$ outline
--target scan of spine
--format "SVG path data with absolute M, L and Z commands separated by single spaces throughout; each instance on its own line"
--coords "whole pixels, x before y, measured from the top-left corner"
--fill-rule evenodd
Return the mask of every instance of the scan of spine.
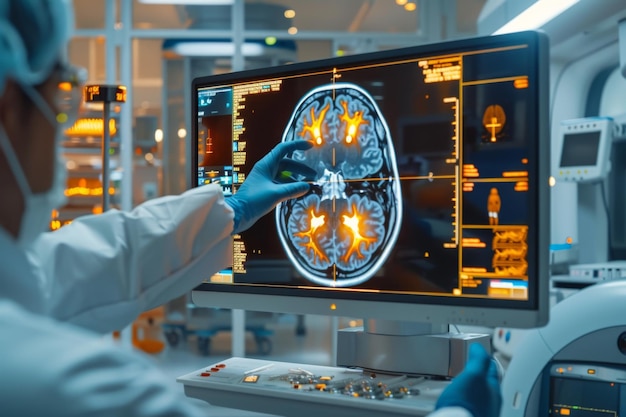
M 288 156 L 315 169 L 317 175 L 307 195 L 278 204 L 275 212 L 278 232 L 286 253 L 301 275 L 316 284 L 332 287 L 347 287 L 364 283 L 376 274 L 391 252 L 398 236 L 402 215 L 402 205 L 395 153 L 387 124 L 375 101 L 365 90 L 354 84 L 341 83 L 322 86 L 310 91 L 297 105 L 283 135 L 282 141 L 305 140 L 314 142 L 314 147 L 306 151 L 297 151 Z

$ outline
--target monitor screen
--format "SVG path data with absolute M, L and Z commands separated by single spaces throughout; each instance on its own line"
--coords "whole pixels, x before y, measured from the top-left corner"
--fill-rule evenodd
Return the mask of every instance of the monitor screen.
M 560 165 L 561 167 L 584 166 L 592 166 L 596 164 L 600 139 L 600 131 L 590 132 L 570 134 L 563 135 L 563 148 Z
M 593 117 L 565 120 L 560 123 L 560 157 L 558 170 L 555 176 L 558 180 L 580 182 L 587 182 L 599 180 L 605 178 L 610 169 L 610 154 L 613 138 L 613 120 L 608 117 Z
M 555 415 L 588 417 L 601 415 L 618 416 L 626 414 L 626 386 L 623 382 L 624 369 L 614 366 L 591 363 L 578 363 L 574 364 L 554 364 L 550 366 L 547 412 L 541 414 L 546 416 Z
M 235 193 L 256 162 L 281 141 L 309 140 L 314 148 L 287 155 L 288 159 L 308 165 L 316 171 L 308 194 L 285 202 L 246 231 L 233 237 L 233 267 L 210 276 L 191 294 L 194 302 L 205 306 L 450 323 L 528 327 L 547 322 L 548 261 L 548 206 L 549 140 L 547 132 L 547 42 L 545 36 L 535 31 L 399 49 L 197 78 L 193 82 L 193 184 L 220 183 L 225 194 Z

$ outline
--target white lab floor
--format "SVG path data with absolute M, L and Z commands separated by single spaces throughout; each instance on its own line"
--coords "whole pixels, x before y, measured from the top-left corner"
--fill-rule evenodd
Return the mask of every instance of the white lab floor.
M 297 318 L 293 315 L 278 315 L 268 321 L 266 327 L 273 331 L 271 353 L 264 355 L 257 354 L 254 339 L 251 333 L 246 333 L 246 356 L 256 358 L 290 362 L 314 364 L 319 365 L 332 365 L 332 318 L 321 316 L 305 316 L 305 325 L 306 333 L 302 335 L 296 335 Z M 153 358 L 166 375 L 174 388 L 183 392 L 183 386 L 175 381 L 177 377 L 218 362 L 227 358 L 231 357 L 231 335 L 229 331 L 219 333 L 212 338 L 209 355 L 205 356 L 198 353 L 195 337 L 190 337 L 187 341 L 174 347 L 167 347 L 165 351 Z M 213 406 L 203 401 L 186 397 L 189 402 L 206 411 L 206 416 L 217 417 L 264 417 L 268 415 Z M 339 323 L 344 327 L 344 322 Z

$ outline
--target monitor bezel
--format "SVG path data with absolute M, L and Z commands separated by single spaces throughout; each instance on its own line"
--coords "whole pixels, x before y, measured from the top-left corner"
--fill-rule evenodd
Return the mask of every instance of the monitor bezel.
M 403 296 L 397 297 L 392 301 L 379 299 L 376 295 L 351 292 L 338 289 L 303 290 L 299 289 L 271 288 L 204 283 L 192 291 L 192 301 L 199 306 L 288 313 L 332 315 L 336 316 L 453 324 L 526 328 L 541 326 L 548 322 L 549 308 L 549 196 L 550 157 L 548 109 L 549 79 L 549 44 L 547 36 L 543 32 L 531 31 L 494 36 L 466 39 L 342 57 L 195 78 L 192 83 L 192 138 L 197 138 L 197 88 L 230 83 L 243 78 L 252 81 L 257 78 L 278 77 L 300 72 L 338 66 L 354 65 L 367 60 L 371 61 L 407 58 L 416 56 L 443 55 L 442 50 L 449 50 L 451 54 L 477 48 L 491 48 L 510 45 L 525 44 L 531 49 L 531 56 L 537 56 L 536 72 L 528 75 L 531 82 L 536 81 L 538 107 L 535 116 L 537 120 L 536 142 L 533 156 L 536 162 L 538 177 L 533 181 L 538 190 L 531 198 L 531 221 L 536 218 L 537 230 L 528 232 L 539 234 L 528 241 L 536 241 L 538 246 L 529 248 L 536 260 L 536 282 L 529 282 L 529 301 L 517 301 L 481 298 L 478 304 L 473 299 L 448 296 Z M 198 153 L 192 145 L 191 184 L 197 184 Z
M 605 179 L 610 170 L 610 154 L 613 138 L 613 120 L 609 117 L 590 117 L 562 121 L 560 125 L 559 144 L 559 155 L 558 170 L 555 177 L 560 180 L 574 182 L 590 182 L 599 181 Z M 598 145 L 594 164 L 582 165 L 562 165 L 563 157 L 566 150 L 566 138 L 570 135 L 588 134 L 586 133 L 598 133 Z

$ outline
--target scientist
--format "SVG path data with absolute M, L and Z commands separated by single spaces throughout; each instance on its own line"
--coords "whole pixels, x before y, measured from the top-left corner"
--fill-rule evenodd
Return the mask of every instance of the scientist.
M 139 354 L 109 345 L 98 334 L 126 327 L 141 312 L 155 307 L 192 289 L 208 271 L 216 271 L 228 265 L 231 235 L 246 229 L 280 201 L 303 194 L 309 189 L 306 183 L 277 184 L 273 180 L 278 161 L 288 152 L 310 148 L 305 140 L 280 144 L 256 165 L 235 196 L 225 198 L 218 186 L 199 187 L 180 195 L 152 200 L 127 213 L 113 210 L 98 216 L 87 216 L 53 233 L 45 233 L 51 210 L 64 202 L 65 167 L 60 156 L 60 140 L 81 100 L 80 74 L 67 65 L 64 60 L 72 19 L 70 0 L 1 0 L 0 9 L 0 257 L 0 416 L 201 416 L 197 409 L 170 385 L 150 361 Z M 474 347 L 466 370 L 441 394 L 435 415 L 448 416 L 497 417 L 499 407 L 499 388 L 491 359 L 479 346 Z

